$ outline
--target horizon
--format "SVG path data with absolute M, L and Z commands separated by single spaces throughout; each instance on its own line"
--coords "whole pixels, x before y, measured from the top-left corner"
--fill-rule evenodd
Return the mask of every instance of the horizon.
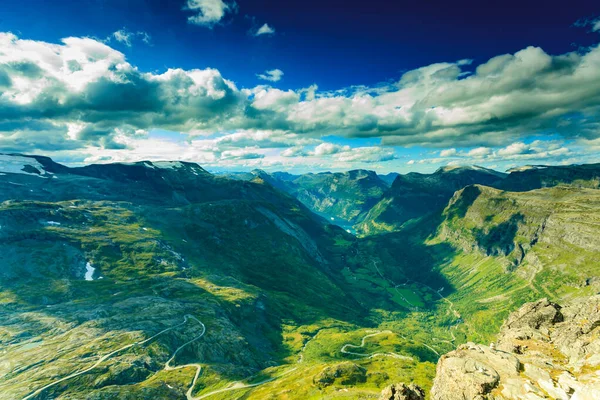
M 163 159 L 191 161 L 217 171 L 292 171 L 296 173 L 366 169 L 384 173 L 426 172 L 453 165 L 476 165 L 502 171 L 523 165 L 563 165 L 600 162 L 600 16 L 597 8 L 585 1 L 574 1 L 566 11 L 535 1 L 521 6 L 519 16 L 499 6 L 491 10 L 464 1 L 465 9 L 440 3 L 435 7 L 389 4 L 380 0 L 368 6 L 358 2 L 330 2 L 320 7 L 308 1 L 272 7 L 249 1 L 237 3 L 226 0 L 184 0 L 167 4 L 152 0 L 122 4 L 115 0 L 83 2 L 76 10 L 66 3 L 9 4 L 0 25 L 0 151 L 47 155 L 66 165 Z M 45 24 L 28 24 L 31 19 L 45 20 Z M 96 16 L 110 13 L 110 21 Z
M 477 164 L 445 165 L 440 166 L 424 171 L 413 171 L 403 172 L 393 171 L 383 172 L 367 168 L 339 169 L 327 169 L 305 172 L 297 172 L 290 170 L 256 168 L 238 169 L 224 168 L 220 169 L 210 168 L 194 161 L 177 159 L 158 159 L 152 160 L 144 159 L 129 161 L 113 161 L 82 163 L 66 163 L 58 161 L 51 157 L 39 154 L 11 153 L 0 153 L 0 155 L 31 157 L 48 157 L 54 162 L 70 168 L 74 168 L 92 165 L 98 165 L 119 164 L 128 165 L 138 163 L 159 163 L 178 162 L 191 163 L 195 164 L 211 174 L 220 175 L 242 173 L 251 173 L 255 171 L 261 171 L 269 174 L 280 173 L 287 173 L 294 176 L 317 174 L 321 174 L 348 173 L 354 171 L 363 171 L 372 172 L 379 176 L 391 174 L 405 175 L 411 173 L 432 174 L 440 170 L 448 168 L 467 168 L 476 169 L 478 168 L 506 174 L 528 167 L 532 169 L 539 168 L 562 167 L 599 164 L 597 163 L 549 164 L 521 164 L 504 170 L 486 167 Z

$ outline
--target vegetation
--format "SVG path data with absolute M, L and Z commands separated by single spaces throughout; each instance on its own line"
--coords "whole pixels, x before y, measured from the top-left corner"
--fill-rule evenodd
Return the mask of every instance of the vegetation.
M 38 399 L 128 399 L 185 398 L 196 371 L 194 367 L 166 370 L 165 365 L 175 350 L 199 334 L 199 323 L 184 322 L 184 316 L 193 315 L 206 326 L 206 334 L 178 351 L 172 365 L 200 364 L 202 368 L 192 394 L 213 399 L 247 398 L 252 399 L 283 398 L 295 399 L 372 397 L 392 382 L 414 382 L 429 391 L 439 356 L 468 340 L 484 342 L 494 339 L 505 316 L 523 303 L 545 296 L 555 300 L 588 295 L 599 290 L 600 191 L 576 185 L 513 193 L 475 184 L 453 193 L 444 207 L 388 233 L 358 238 L 314 215 L 298 201 L 262 181 L 238 181 L 212 176 L 191 163 L 163 169 L 148 162 L 70 169 L 39 159 L 56 178 L 11 174 L 0 176 L 0 349 L 0 390 L 7 399 L 20 399 L 72 373 L 92 367 L 103 355 L 148 338 L 154 339 L 120 350 L 88 372 L 55 384 L 32 397 Z M 85 280 L 91 266 L 93 280 Z

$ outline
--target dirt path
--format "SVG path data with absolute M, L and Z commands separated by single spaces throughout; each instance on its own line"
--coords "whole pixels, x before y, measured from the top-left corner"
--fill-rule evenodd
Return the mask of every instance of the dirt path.
M 190 315 L 186 315 L 183 322 L 169 328 L 164 329 L 151 337 L 144 340 L 135 342 L 120 348 L 102 356 L 91 366 L 81 371 L 69 375 L 59 379 L 36 390 L 30 394 L 23 398 L 23 400 L 28 400 L 36 396 L 45 390 L 60 383 L 84 374 L 96 368 L 102 363 L 116 354 L 137 345 L 143 345 L 148 342 L 165 333 L 182 326 L 191 318 L 199 322 L 196 318 Z
M 194 317 L 188 314 L 188 317 L 199 323 L 202 328 L 202 330 L 200 334 L 177 348 L 169 360 L 165 363 L 164 370 L 168 371 L 190 367 L 196 368 L 196 372 L 194 377 L 189 388 L 186 393 L 187 400 L 192 400 L 196 399 L 192 396 L 193 389 L 201 372 L 202 366 L 199 364 L 194 363 L 177 366 L 174 367 L 170 365 L 171 361 L 175 358 L 179 351 L 188 345 L 204 336 L 206 332 L 206 327 L 201 321 Z
M 241 382 L 235 382 L 231 383 L 228 387 L 210 392 L 197 397 L 191 398 L 194 400 L 198 400 L 203 399 L 216 394 L 228 391 L 238 390 L 242 389 L 255 387 L 271 382 L 284 376 L 296 370 L 298 368 L 292 368 L 277 376 L 269 378 L 259 382 L 252 384 L 245 384 Z
M 372 353 L 368 354 L 362 353 L 358 353 L 346 350 L 348 347 L 357 349 L 364 348 L 366 338 L 372 337 L 383 334 L 395 334 L 391 331 L 387 330 L 385 331 L 381 331 L 370 334 L 365 335 L 361 340 L 361 344 L 359 346 L 348 343 L 343 345 L 341 349 L 341 353 L 346 354 L 354 355 L 368 358 L 372 358 L 378 356 L 386 356 L 395 358 L 400 359 L 409 360 L 413 360 L 413 357 L 406 356 L 391 352 L 385 353 Z

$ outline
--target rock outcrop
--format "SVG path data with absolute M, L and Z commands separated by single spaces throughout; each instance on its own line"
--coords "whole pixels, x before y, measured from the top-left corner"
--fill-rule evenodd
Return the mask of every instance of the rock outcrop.
M 526 304 L 509 316 L 502 328 L 497 341 L 489 346 L 468 343 L 441 357 L 437 366 L 437 372 L 431 395 L 432 400 L 454 400 L 547 399 L 600 400 L 600 295 L 577 300 L 563 307 L 544 299 Z
M 379 400 L 425 400 L 425 392 L 418 386 L 413 384 L 407 385 L 403 383 L 398 384 L 394 384 L 387 387 L 383 390 L 380 396 Z

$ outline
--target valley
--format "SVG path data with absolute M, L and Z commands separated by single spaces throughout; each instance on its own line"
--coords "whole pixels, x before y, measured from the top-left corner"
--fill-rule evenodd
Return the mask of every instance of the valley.
M 600 290 L 599 270 L 600 191 L 594 186 L 600 167 L 576 167 L 568 173 L 550 168 L 513 172 L 507 175 L 480 169 L 441 170 L 430 176 L 397 176 L 390 189 L 378 184 L 379 201 L 369 200 L 372 208 L 349 215 L 346 207 L 320 210 L 321 215 L 335 215 L 334 221 L 315 214 L 314 206 L 262 178 L 238 179 L 212 175 L 193 163 L 154 163 L 114 164 L 69 168 L 42 157 L 14 156 L 0 180 L 0 367 L 0 391 L 9 399 L 267 399 L 376 398 L 385 386 L 397 382 L 415 383 L 430 393 L 439 357 L 467 342 L 489 343 L 495 339 L 505 318 L 524 303 L 546 297 L 557 302 L 593 295 Z M 351 180 L 379 179 L 371 174 L 360 173 L 334 177 L 349 187 L 371 193 L 373 185 L 354 184 Z M 414 205 L 432 196 L 439 199 L 426 212 Z M 345 228 L 334 225 L 343 214 Z M 357 229 L 352 235 L 346 231 L 352 222 Z M 18 163 L 31 166 L 21 174 Z

